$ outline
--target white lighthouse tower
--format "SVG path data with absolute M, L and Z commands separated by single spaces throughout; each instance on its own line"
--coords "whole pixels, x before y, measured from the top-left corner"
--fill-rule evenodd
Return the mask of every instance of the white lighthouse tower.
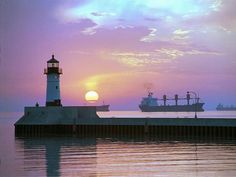
M 47 76 L 47 82 L 46 99 L 46 106 L 62 106 L 61 102 L 60 93 L 60 74 L 62 74 L 62 70 L 63 69 L 59 68 L 59 61 L 57 61 L 54 57 L 54 55 L 53 54 L 51 59 L 47 61 L 47 68 L 44 69 L 44 74 L 48 75 Z

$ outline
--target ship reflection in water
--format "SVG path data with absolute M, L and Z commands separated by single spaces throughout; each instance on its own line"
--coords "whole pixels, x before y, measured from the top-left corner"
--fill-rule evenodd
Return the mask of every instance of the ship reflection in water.
M 167 98 L 167 96 L 165 95 L 163 95 L 163 99 L 154 98 L 152 92 L 149 92 L 147 97 L 142 98 L 141 105 L 140 103 L 139 107 L 142 112 L 201 112 L 205 110 L 202 108 L 204 104 L 199 101 L 200 99 L 196 93 L 194 92 L 187 92 L 186 97 L 187 98 L 179 98 L 179 96 L 177 94 L 173 97 L 175 98 Z M 180 100 L 186 100 L 187 102 L 187 104 L 183 105 L 179 105 L 178 102 Z M 171 101 L 171 100 L 175 101 L 175 104 L 173 105 L 167 105 L 167 101 Z M 159 100 L 163 101 L 163 105 L 159 105 L 158 102 Z M 193 98 L 192 99 L 191 94 L 194 94 L 195 97 Z M 190 100 L 193 100 L 193 103 L 191 104 L 190 105 Z

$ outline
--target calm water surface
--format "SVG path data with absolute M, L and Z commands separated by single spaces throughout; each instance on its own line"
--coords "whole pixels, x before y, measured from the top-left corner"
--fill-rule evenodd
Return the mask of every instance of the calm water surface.
M 142 117 L 153 118 L 194 118 L 195 114 L 194 112 L 150 112 L 132 111 L 112 111 L 108 112 L 98 112 L 98 115 L 105 118 L 106 117 L 134 117 L 138 118 Z M 202 112 L 198 112 L 196 113 L 198 118 L 236 118 L 236 111 L 206 111 Z
M 158 139 L 157 137 L 149 138 L 130 138 L 126 137 L 112 138 L 103 138 L 89 137 L 85 138 L 77 137 L 31 137 L 25 138 L 15 137 L 13 123 L 20 117 L 12 116 L 0 117 L 0 177 L 17 176 L 109 176 L 182 176 L 190 177 L 204 176 L 208 177 L 213 176 L 232 177 L 236 175 L 236 140 L 208 139 L 170 139 L 172 138 Z M 117 114 L 112 113 L 119 118 L 122 113 Z M 123 113 L 123 114 L 135 114 L 133 113 Z

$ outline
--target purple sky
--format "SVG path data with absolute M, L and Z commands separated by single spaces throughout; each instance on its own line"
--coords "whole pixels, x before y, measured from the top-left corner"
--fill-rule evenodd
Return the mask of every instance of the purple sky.
M 46 61 L 51 58 L 51 54 L 55 53 L 55 58 L 59 60 L 64 73 L 61 78 L 61 93 L 63 105 L 81 105 L 85 103 L 84 96 L 87 91 L 94 90 L 98 92 L 100 97 L 98 104 L 104 102 L 111 104 L 111 109 L 117 109 L 126 110 L 130 109 L 137 110 L 141 98 L 147 94 L 148 87 L 158 98 L 167 93 L 170 97 L 177 93 L 183 97 L 188 90 L 197 92 L 205 103 L 205 109 L 214 109 L 219 102 L 227 105 L 236 104 L 236 24 L 235 0 L 146 0 L 134 0 L 130 1 L 124 0 L 45 0 L 40 1 L 32 0 L 1 0 L 0 5 L 0 112 L 15 111 L 23 111 L 23 107 L 33 105 L 38 101 L 41 105 L 45 105 L 46 85 L 46 78 L 42 71 L 46 66 Z

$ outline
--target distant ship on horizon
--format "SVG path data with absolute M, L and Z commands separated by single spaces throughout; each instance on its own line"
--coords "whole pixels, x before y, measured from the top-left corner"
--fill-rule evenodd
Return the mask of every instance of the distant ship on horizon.
M 104 101 L 102 105 L 100 105 L 96 106 L 96 111 L 101 112 L 106 112 L 110 111 L 109 108 L 110 105 L 109 104 L 105 104 Z
M 218 104 L 216 108 L 217 111 L 236 111 L 236 106 L 230 105 L 232 106 L 225 106 L 222 104 Z
M 174 98 L 167 98 L 167 96 L 165 95 L 163 95 L 163 99 L 158 99 L 154 97 L 152 92 L 148 92 L 148 96 L 147 97 L 143 97 L 140 105 L 139 106 L 140 110 L 143 112 L 202 112 L 204 111 L 203 107 L 204 103 L 199 102 L 200 98 L 198 97 L 197 96 L 195 92 L 187 92 L 186 98 L 179 98 L 177 94 L 176 94 Z M 187 100 L 187 104 L 185 105 L 178 105 L 178 100 Z M 175 101 L 175 105 L 167 105 L 166 102 L 168 100 L 173 100 Z M 164 105 L 158 105 L 158 100 L 162 100 L 164 103 Z M 190 93 L 193 93 L 195 96 L 195 98 L 191 98 Z M 190 100 L 193 99 L 194 99 L 194 103 L 190 104 Z

